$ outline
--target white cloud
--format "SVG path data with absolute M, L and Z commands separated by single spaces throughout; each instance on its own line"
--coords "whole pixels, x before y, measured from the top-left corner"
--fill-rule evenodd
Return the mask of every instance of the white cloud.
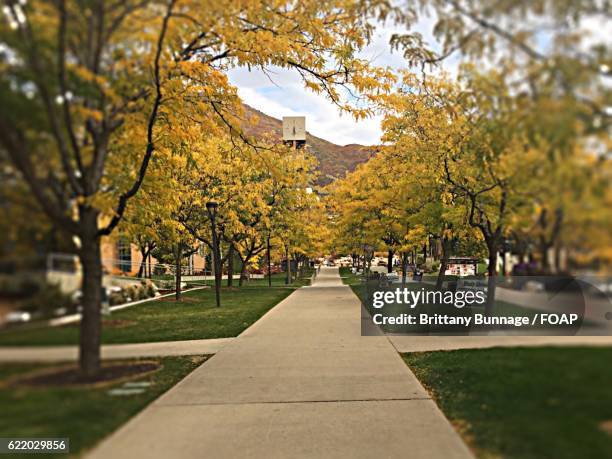
M 269 71 L 267 75 L 260 70 L 249 71 L 243 68 L 231 70 L 229 76 L 231 82 L 238 87 L 239 94 L 246 103 L 263 112 L 274 117 L 305 115 L 307 119 L 307 130 L 317 136 L 338 144 L 357 143 L 370 145 L 379 143 L 381 132 L 380 125 L 381 117 L 376 117 L 357 122 L 347 114 L 341 115 L 336 107 L 322 95 L 317 95 L 305 89 L 297 73 L 289 70 L 276 68 Z M 371 43 L 359 55 L 379 66 L 388 66 L 394 69 L 406 68 L 406 63 L 400 51 L 391 52 L 389 41 L 393 33 L 406 33 L 406 27 L 389 22 L 385 24 L 379 24 Z M 610 43 L 609 33 L 606 40 L 607 24 L 600 19 L 583 19 L 580 29 L 584 31 L 582 46 L 586 47 L 596 43 Z M 430 10 L 430 16 L 422 16 L 419 21 L 410 31 L 420 33 L 427 44 L 437 49 L 432 31 L 437 18 Z M 459 54 L 451 56 L 443 62 L 443 68 L 451 77 L 457 75 L 460 58 Z M 540 44 L 545 44 L 545 36 L 539 36 Z M 438 73 L 441 69 L 434 69 L 432 73 Z M 487 66 L 487 61 L 482 61 L 482 65 Z
M 278 68 L 272 68 L 266 73 L 257 69 L 250 71 L 244 67 L 229 71 L 229 79 L 238 89 L 239 94 L 245 103 L 275 118 L 302 115 L 306 116 L 306 127 L 311 134 L 341 145 L 352 143 L 368 145 L 379 144 L 382 132 L 380 127 L 381 117 L 377 116 L 365 120 L 355 121 L 349 114 L 341 114 L 336 106 L 323 95 L 315 94 L 305 89 L 299 75 L 294 71 Z M 401 52 L 391 52 L 389 41 L 393 33 L 400 33 L 406 30 L 392 24 L 381 24 L 375 33 L 371 43 L 359 55 L 378 66 L 387 66 L 397 69 L 407 66 Z M 431 18 L 424 18 L 413 30 L 422 33 L 425 40 L 431 43 L 434 39 L 430 33 L 435 20 Z
M 240 97 L 249 105 L 275 118 L 286 116 L 306 115 L 307 129 L 311 134 L 341 145 L 352 143 L 370 145 L 379 143 L 381 133 L 379 116 L 356 122 L 349 114 L 341 114 L 336 106 L 323 95 L 317 94 L 305 89 L 299 75 L 295 72 L 287 69 L 273 68 L 266 74 L 260 70 L 249 70 L 244 67 L 229 71 L 230 81 L 237 87 Z M 376 65 L 398 67 L 404 64 L 400 53 L 391 53 L 388 43 L 393 30 L 389 29 L 379 29 L 370 45 L 361 53 L 362 57 L 369 59 Z
M 229 75 L 230 81 L 238 87 L 239 94 L 245 103 L 269 115 L 279 119 L 285 116 L 295 116 L 302 115 L 306 116 L 306 126 L 308 131 L 314 135 L 338 144 L 358 143 L 369 145 L 378 143 L 381 134 L 380 127 L 380 118 L 372 118 L 356 122 L 349 114 L 341 114 L 336 106 L 323 96 L 305 89 L 299 76 L 294 72 L 282 69 L 272 69 L 271 82 L 261 70 L 249 71 L 245 68 L 232 70 Z

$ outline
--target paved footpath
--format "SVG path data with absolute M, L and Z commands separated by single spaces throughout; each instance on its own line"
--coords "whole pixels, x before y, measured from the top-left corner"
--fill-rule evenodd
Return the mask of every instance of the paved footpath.
M 323 269 L 312 286 L 297 290 L 241 335 L 225 346 L 213 357 L 104 441 L 89 454 L 93 458 L 155 458 L 332 457 L 347 458 L 402 457 L 435 459 L 472 458 L 470 452 L 387 339 L 381 336 L 365 337 L 360 336 L 360 303 L 349 287 L 341 285 L 337 269 Z

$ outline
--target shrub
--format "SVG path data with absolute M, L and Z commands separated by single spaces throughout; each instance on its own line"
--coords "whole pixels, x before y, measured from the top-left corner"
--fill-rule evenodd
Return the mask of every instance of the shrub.
M 25 299 L 30 297 L 47 287 L 47 284 L 43 278 L 26 274 L 21 276 L 0 276 L 0 294 L 5 297 L 18 299 L 22 298 Z
M 39 283 L 39 288 L 31 297 L 24 301 L 22 310 L 30 312 L 34 315 L 45 318 L 54 316 L 57 309 L 64 308 L 69 309 L 73 307 L 73 302 L 70 296 L 62 292 L 58 286 L 46 284 L 41 287 Z
M 55 286 L 51 286 L 38 280 L 30 277 L 26 277 L 20 280 L 19 289 L 21 293 L 28 294 L 36 294 L 43 290 L 47 289 L 50 287 L 57 287 Z M 59 291 L 59 288 L 56 289 Z
M 156 280 L 159 289 L 166 290 L 171 290 L 175 288 L 175 281 L 173 280 L 158 280 L 157 282 Z
M 124 290 L 120 290 L 122 291 L 112 292 L 109 296 L 109 305 L 113 306 L 125 303 L 127 300 Z
M 126 298 L 125 298 L 127 302 L 133 301 L 135 297 L 135 291 L 133 287 L 133 286 L 130 285 L 130 286 L 123 288 L 123 291 Z
M 141 283 L 144 289 L 145 297 L 146 298 L 150 298 L 155 297 L 156 293 L 156 288 L 154 284 L 149 280 L 145 280 L 147 281 L 142 281 Z
M 137 294 L 137 299 L 139 300 L 143 300 L 148 298 L 147 292 L 146 290 L 146 286 L 142 284 L 138 284 L 140 285 L 135 286 Z

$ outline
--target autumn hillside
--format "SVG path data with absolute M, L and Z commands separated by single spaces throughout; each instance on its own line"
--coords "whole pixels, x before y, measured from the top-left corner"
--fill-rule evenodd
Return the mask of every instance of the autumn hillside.
M 319 184 L 327 184 L 338 177 L 343 177 L 346 171 L 351 171 L 360 163 L 367 161 L 375 152 L 375 147 L 352 144 L 341 146 L 320 138 L 314 136 L 307 132 L 307 144 L 312 152 L 318 160 L 320 165 L 320 176 L 318 180 Z M 282 134 L 282 121 L 267 115 L 249 106 L 245 106 L 249 117 L 256 115 L 258 122 L 254 128 L 250 128 L 250 133 L 255 135 L 267 133 L 272 133 L 280 137 Z

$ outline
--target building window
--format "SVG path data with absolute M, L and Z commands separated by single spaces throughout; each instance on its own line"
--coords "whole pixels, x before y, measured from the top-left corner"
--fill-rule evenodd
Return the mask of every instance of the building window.
M 129 241 L 123 239 L 118 241 L 117 246 L 118 255 L 119 261 L 119 268 L 122 272 L 126 273 L 131 271 L 131 245 Z

